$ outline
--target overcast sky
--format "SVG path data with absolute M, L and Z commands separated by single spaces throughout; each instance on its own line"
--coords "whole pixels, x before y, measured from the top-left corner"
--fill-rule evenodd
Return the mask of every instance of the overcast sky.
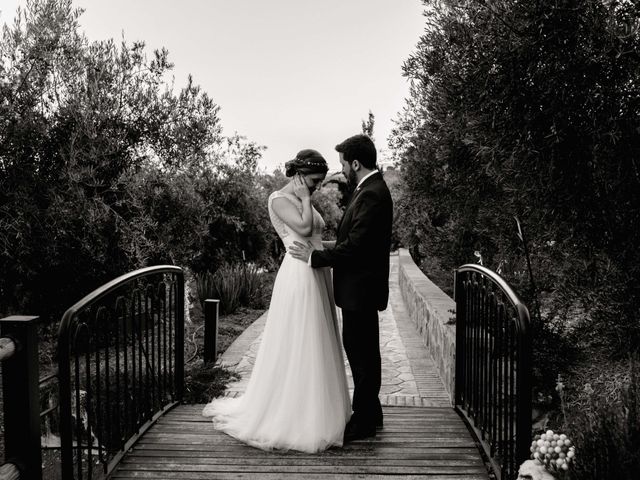
M 221 108 L 220 114 L 225 134 L 238 133 L 267 147 L 261 166 L 269 171 L 293 157 L 299 149 L 316 148 L 326 157 L 332 170 L 340 168 L 334 146 L 345 138 L 360 131 L 361 123 L 371 109 L 376 118 L 374 133 L 378 150 L 385 149 L 393 120 L 401 109 L 408 91 L 408 84 L 401 71 L 402 64 L 414 48 L 424 27 L 423 8 L 419 0 L 75 0 L 73 4 L 86 10 L 79 20 L 90 41 L 124 37 L 127 41 L 144 40 L 149 51 L 163 47 L 167 48 L 174 66 L 175 86 L 184 86 L 189 72 Z M 0 23 L 12 21 L 17 5 L 25 5 L 25 0 L 0 0 Z

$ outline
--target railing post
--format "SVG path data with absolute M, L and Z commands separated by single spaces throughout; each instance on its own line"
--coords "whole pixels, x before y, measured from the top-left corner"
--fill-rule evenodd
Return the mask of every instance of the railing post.
M 37 324 L 40 317 L 32 316 L 10 316 L 0 320 L 1 334 L 14 340 L 17 346 L 15 353 L 9 358 L 2 362 L 4 405 L 5 460 L 14 464 L 20 469 L 21 479 L 42 480 L 41 432 L 40 426 L 39 368 Z
M 456 321 L 455 326 L 456 330 L 455 377 L 454 405 L 460 405 L 462 401 L 463 383 L 465 378 L 466 372 L 464 372 L 464 354 L 463 347 L 465 335 L 466 321 L 466 306 L 465 302 L 461 300 L 460 296 L 464 294 L 463 283 L 463 274 L 454 269 L 454 299 L 456 306 Z
M 217 354 L 218 323 L 219 315 L 219 299 L 206 299 L 204 303 L 204 363 L 216 362 Z

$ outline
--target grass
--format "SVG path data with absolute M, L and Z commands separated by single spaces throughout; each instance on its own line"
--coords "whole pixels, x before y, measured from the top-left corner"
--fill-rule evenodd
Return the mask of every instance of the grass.
M 199 308 L 198 306 L 191 318 L 195 320 L 191 325 L 187 325 L 187 342 L 185 356 L 185 395 L 184 402 L 190 404 L 208 403 L 213 397 L 222 395 L 228 383 L 239 378 L 236 374 L 229 370 L 212 364 L 205 364 L 202 357 L 203 353 L 204 333 L 201 317 L 194 315 Z M 218 331 L 218 355 L 222 354 L 241 333 L 263 314 L 265 310 L 240 307 L 234 314 L 220 316 Z

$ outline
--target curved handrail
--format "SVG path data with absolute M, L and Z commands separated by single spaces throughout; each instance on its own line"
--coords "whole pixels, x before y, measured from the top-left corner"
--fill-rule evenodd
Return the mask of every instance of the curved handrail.
M 120 276 L 102 286 L 88 294 L 65 311 L 59 329 L 59 338 L 62 338 L 63 333 L 67 333 L 73 316 L 81 309 L 90 304 L 94 303 L 123 285 L 136 278 L 140 278 L 149 274 L 172 273 L 182 273 L 182 268 L 171 265 L 159 265 L 139 269 Z
M 476 264 L 465 264 L 456 269 L 456 271 L 461 273 L 468 272 L 474 272 L 479 273 L 488 277 L 496 284 L 507 297 L 514 306 L 518 312 L 519 321 L 518 328 L 518 333 L 521 335 L 527 335 L 529 330 L 530 315 L 528 309 L 516 293 L 504 279 L 497 273 L 483 266 Z

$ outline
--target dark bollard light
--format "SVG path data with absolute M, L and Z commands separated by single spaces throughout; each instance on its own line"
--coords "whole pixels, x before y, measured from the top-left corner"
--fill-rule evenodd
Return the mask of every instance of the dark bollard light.
M 217 354 L 218 321 L 219 317 L 219 305 L 220 301 L 216 299 L 206 299 L 204 305 L 204 363 L 216 362 Z
M 42 480 L 42 468 L 40 418 L 38 341 L 37 328 L 39 317 L 33 316 L 10 316 L 0 319 L 1 336 L 12 340 L 15 345 L 12 353 L 2 360 L 2 374 L 3 378 L 5 457 L 8 464 L 13 464 L 18 467 L 21 479 L 34 480 Z M 3 466 L 2 474 L 8 474 L 7 478 L 11 478 L 11 467 Z

